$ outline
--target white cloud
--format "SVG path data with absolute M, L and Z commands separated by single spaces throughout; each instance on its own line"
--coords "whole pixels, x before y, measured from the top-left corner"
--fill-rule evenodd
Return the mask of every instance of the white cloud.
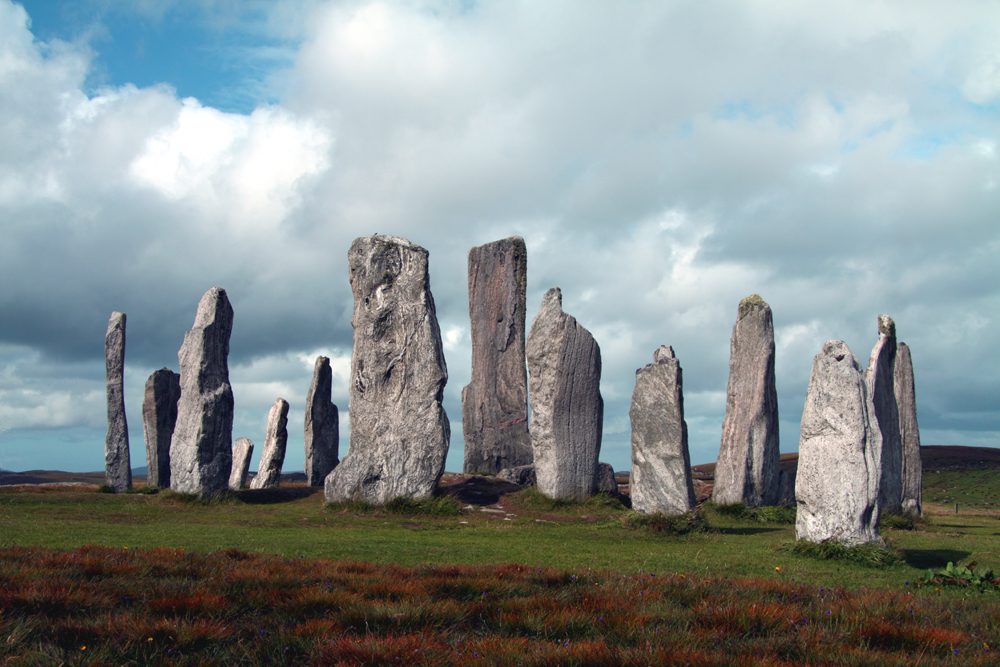
M 901 337 L 913 345 L 921 413 L 929 431 L 959 442 L 962 410 L 978 425 L 974 442 L 996 441 L 1000 416 L 972 405 L 956 377 L 976 377 L 977 395 L 996 395 L 999 372 L 989 351 L 1000 301 L 1000 256 L 996 100 L 999 7 L 994 3 L 756 3 L 734 6 L 657 2 L 581 5 L 570 3 L 310 2 L 254 7 L 253 30 L 267 29 L 260 16 L 278 16 L 274 34 L 302 37 L 284 98 L 246 114 L 223 113 L 168 87 L 83 89 L 92 53 L 87 45 L 34 42 L 23 9 L 0 0 L 0 281 L 16 287 L 0 293 L 0 341 L 17 346 L 0 401 L 14 432 L 48 423 L 98 429 L 103 419 L 100 337 L 111 309 L 128 311 L 133 393 L 148 369 L 172 363 L 199 297 L 212 284 L 227 287 L 236 312 L 231 363 L 240 428 L 257 431 L 276 395 L 303 401 L 317 353 L 331 356 L 344 423 L 352 338 L 346 252 L 353 238 L 377 232 L 403 235 L 429 249 L 434 294 L 450 371 L 445 403 L 454 418 L 470 371 L 465 253 L 473 245 L 519 233 L 528 245 L 528 325 L 547 287 L 562 286 L 566 310 L 594 333 L 604 352 L 605 421 L 615 457 L 621 455 L 634 373 L 660 344 L 673 344 L 684 369 L 692 447 L 710 459 L 721 425 L 731 327 L 740 298 L 757 291 L 773 306 L 778 341 L 778 387 L 783 419 L 795 423 L 813 357 L 826 338 L 845 339 L 862 359 L 874 342 L 877 313 L 895 315 Z M 207 2 L 205 14 L 221 22 L 251 20 L 225 3 Z M 60 377 L 57 360 L 90 365 L 70 389 Z M 785 450 L 797 447 L 797 432 L 784 429 Z M 164 14 L 139 6 L 154 21 Z

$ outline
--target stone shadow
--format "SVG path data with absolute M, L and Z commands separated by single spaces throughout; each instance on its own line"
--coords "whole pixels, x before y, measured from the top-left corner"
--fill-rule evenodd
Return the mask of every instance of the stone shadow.
M 310 497 L 323 491 L 323 487 L 280 487 L 276 487 L 254 490 L 244 489 L 233 494 L 243 503 L 255 505 L 276 504 L 290 502 Z
M 904 560 L 908 565 L 920 569 L 944 568 L 948 562 L 957 563 L 963 559 L 971 555 L 971 552 L 952 549 L 900 549 Z
M 717 528 L 713 527 L 712 530 L 724 535 L 753 535 L 772 532 L 780 532 L 783 528 L 765 527 L 752 527 L 730 528 Z
M 492 478 L 477 476 L 472 476 L 467 479 L 453 484 L 439 486 L 437 494 L 454 498 L 464 504 L 469 504 L 483 506 L 496 504 L 503 495 L 520 491 L 525 487 Z

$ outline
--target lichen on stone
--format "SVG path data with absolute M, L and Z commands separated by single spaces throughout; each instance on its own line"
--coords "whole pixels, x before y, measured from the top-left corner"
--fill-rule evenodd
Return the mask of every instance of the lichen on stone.
M 751 308 L 757 306 L 762 306 L 767 307 L 768 305 L 759 294 L 754 293 L 741 300 L 739 307 L 738 319 L 742 319 L 749 313 Z

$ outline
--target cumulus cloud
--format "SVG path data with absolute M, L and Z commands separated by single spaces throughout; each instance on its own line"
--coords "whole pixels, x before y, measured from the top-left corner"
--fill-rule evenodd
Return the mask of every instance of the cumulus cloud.
M 152 369 L 172 365 L 201 293 L 215 284 L 227 288 L 236 313 L 231 362 L 239 431 L 262 439 L 267 410 L 279 394 L 301 411 L 316 354 L 328 352 L 335 363 L 335 396 L 346 432 L 352 306 L 345 254 L 355 236 L 391 232 L 430 249 L 431 280 L 448 359 L 447 411 L 459 420 L 461 388 L 470 378 L 465 254 L 471 246 L 518 233 L 528 246 L 528 322 L 550 286 L 563 288 L 565 309 L 594 333 L 604 357 L 605 458 L 619 468 L 628 466 L 628 410 L 635 374 L 660 344 L 673 344 L 683 367 L 693 460 L 715 459 L 724 408 L 730 334 L 740 298 L 758 291 L 774 308 L 783 451 L 793 451 L 812 358 L 826 339 L 844 339 L 864 361 L 876 338 L 876 316 L 888 312 L 913 350 L 924 444 L 1000 444 L 997 368 L 991 352 L 1000 297 L 998 62 L 1000 11 L 993 3 L 754 2 L 725 8 L 686 2 L 606 3 L 301 2 L 262 8 L 282 38 L 298 41 L 283 97 L 243 114 L 223 112 L 169 88 L 125 85 L 84 92 L 95 45 L 37 42 L 19 5 L 0 0 L 0 193 L 5 243 L 0 244 L 0 293 L 0 340 L 5 346 L 0 414 L 13 425 L 0 442 L 0 456 L 28 436 L 54 427 L 99 429 L 103 418 L 101 340 L 112 309 L 129 313 L 127 397 L 135 447 L 142 380 Z M 461 428 L 456 421 L 449 468 L 461 466 Z M 71 389 L 58 369 L 85 369 L 89 372 Z M 208 1 L 205 12 L 240 22 Z M 92 444 L 99 468 L 101 433 Z

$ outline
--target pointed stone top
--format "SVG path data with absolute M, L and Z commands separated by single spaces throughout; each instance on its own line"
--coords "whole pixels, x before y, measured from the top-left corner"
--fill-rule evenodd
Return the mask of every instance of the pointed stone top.
M 542 309 L 550 308 L 555 306 L 562 310 L 562 300 L 561 289 L 558 287 L 553 287 L 548 290 L 543 297 L 542 305 Z
M 126 319 L 126 314 L 122 312 L 117 311 L 113 311 L 109 320 L 109 329 L 117 322 L 120 320 L 123 324 Z
M 653 352 L 654 363 L 666 363 L 667 360 L 672 359 L 676 359 L 672 346 L 666 345 L 661 345 L 658 349 Z
M 199 303 L 194 323 L 193 328 L 202 328 L 211 324 L 216 321 L 220 313 L 224 312 L 228 309 L 228 319 L 232 319 L 232 308 L 229 302 L 225 289 L 218 287 L 213 287 L 204 294 Z
M 893 339 L 896 337 L 895 325 L 893 320 L 890 316 L 883 314 L 878 315 L 878 329 L 880 336 L 885 335 Z
M 743 319 L 750 311 L 754 307 L 760 307 L 769 308 L 769 306 L 762 298 L 759 294 L 754 293 L 742 299 L 739 305 L 738 315 L 738 319 Z
M 389 242 L 398 245 L 407 246 L 405 247 L 421 248 L 417 245 L 405 238 L 387 234 L 375 234 L 367 238 L 373 241 Z

